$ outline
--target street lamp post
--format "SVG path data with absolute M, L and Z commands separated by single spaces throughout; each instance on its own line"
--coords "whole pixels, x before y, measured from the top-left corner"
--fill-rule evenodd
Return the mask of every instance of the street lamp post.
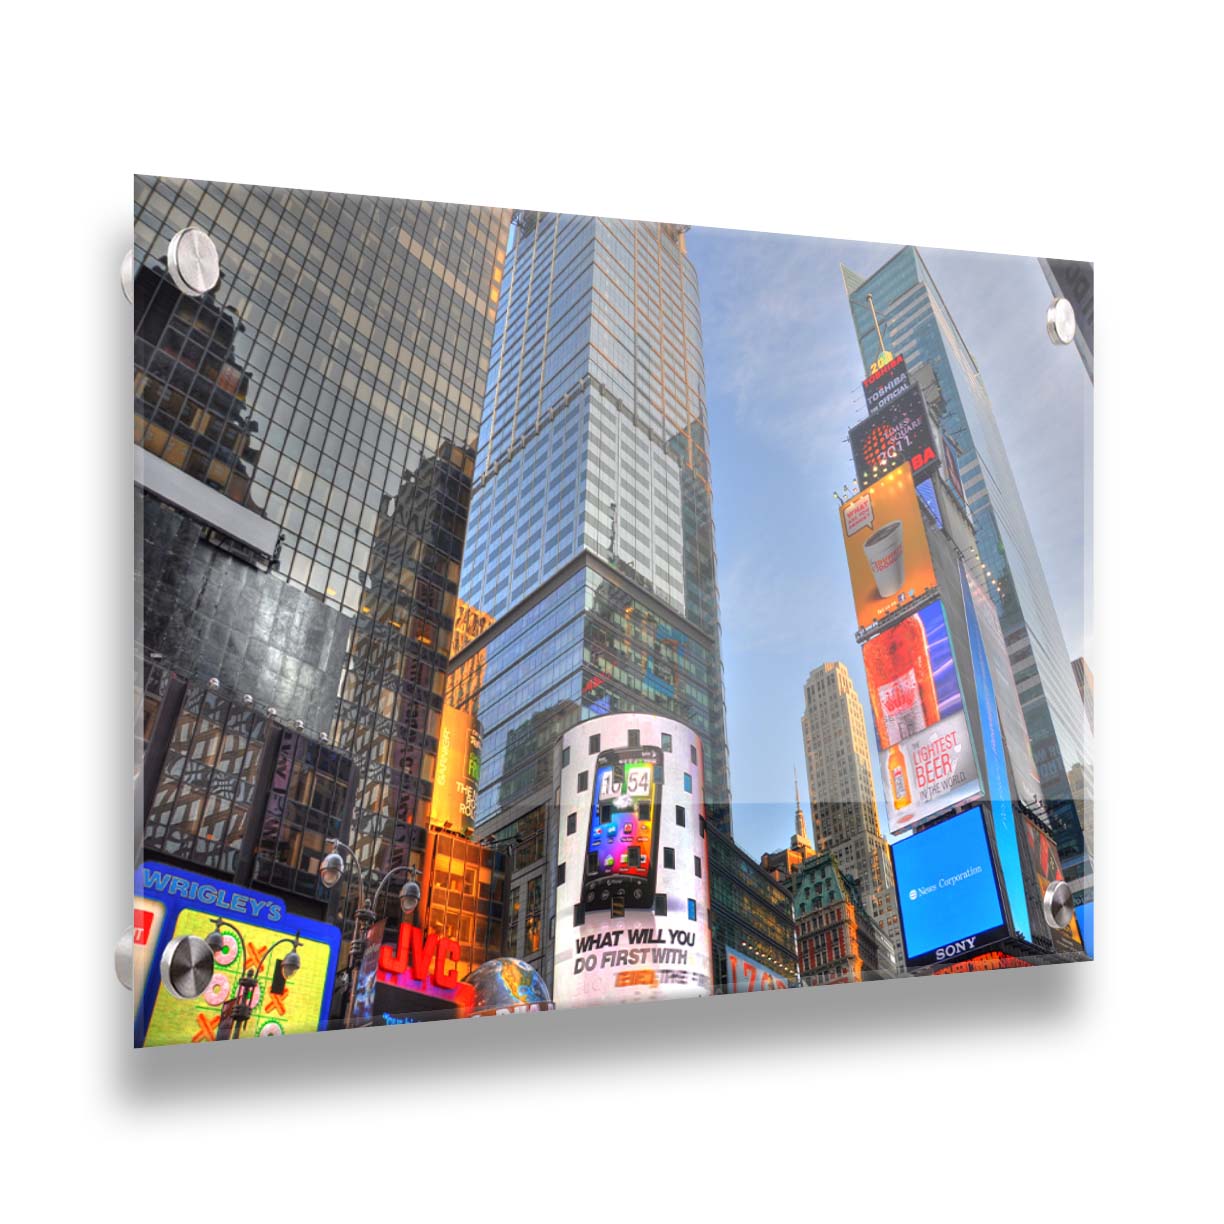
M 272 951 L 282 944 L 291 943 L 292 948 L 282 961 L 281 970 L 286 979 L 292 978 L 301 967 L 301 959 L 297 950 L 300 945 L 300 933 L 290 937 L 283 937 L 266 948 L 253 968 L 249 966 L 245 941 L 239 929 L 221 918 L 213 918 L 214 931 L 204 940 L 215 956 L 223 947 L 222 927 L 232 934 L 238 942 L 243 968 L 238 980 L 233 1015 L 234 1023 L 229 1034 L 229 1039 L 241 1038 L 243 1028 L 252 1016 L 252 1002 L 260 975 Z
M 420 873 L 417 867 L 405 865 L 394 867 L 382 877 L 367 908 L 365 901 L 365 884 L 362 872 L 353 849 L 336 839 L 330 839 L 332 849 L 319 866 L 319 877 L 326 888 L 334 887 L 345 874 L 345 855 L 353 860 L 358 888 L 358 907 L 354 916 L 354 928 L 346 971 L 347 981 L 347 993 L 344 1015 L 344 1028 L 350 1028 L 356 993 L 357 976 L 363 953 L 363 946 L 367 931 L 377 918 L 377 907 L 388 882 L 398 873 L 407 873 L 410 877 L 400 889 L 399 902 L 402 917 L 406 919 L 415 911 L 420 898 L 420 888 L 416 878 Z

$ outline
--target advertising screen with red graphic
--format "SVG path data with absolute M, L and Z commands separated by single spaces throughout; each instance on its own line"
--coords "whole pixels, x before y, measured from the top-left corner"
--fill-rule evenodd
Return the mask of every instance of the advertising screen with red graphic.
M 918 387 L 911 387 L 880 411 L 867 417 L 851 428 L 849 438 L 858 481 L 865 486 L 903 464 L 908 464 L 917 482 L 933 473 L 938 463 L 936 447 L 922 394 Z
M 728 993 L 747 993 L 756 991 L 788 989 L 789 984 L 781 974 L 735 948 L 729 947 L 726 950 L 726 980 Z

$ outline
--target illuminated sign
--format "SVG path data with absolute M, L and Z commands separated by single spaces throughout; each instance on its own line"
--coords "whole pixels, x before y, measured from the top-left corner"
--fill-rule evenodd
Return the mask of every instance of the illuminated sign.
M 443 709 L 439 728 L 437 753 L 433 782 L 433 797 L 430 809 L 430 827 L 467 833 L 474 827 L 477 786 L 479 778 L 481 741 L 479 731 L 470 712 L 447 705 Z
M 136 872 L 134 910 L 138 915 L 160 908 L 164 911 L 159 930 L 151 926 L 146 947 L 152 946 L 152 958 L 159 958 L 169 940 L 186 934 L 206 938 L 217 929 L 214 918 L 222 918 L 222 947 L 215 955 L 215 975 L 201 997 L 179 1000 L 162 987 L 158 974 L 149 972 L 136 1004 L 135 1044 L 146 1046 L 200 1043 L 224 1039 L 230 1034 L 238 979 L 249 968 L 259 975 L 252 1000 L 253 1014 L 242 1035 L 267 1036 L 316 1031 L 326 1028 L 341 937 L 338 927 L 288 912 L 283 899 L 159 864 L 144 864 Z M 301 967 L 287 980 L 279 966 L 298 936 Z
M 878 748 L 883 751 L 963 710 L 964 704 L 953 657 L 950 637 L 941 599 L 935 600 L 863 644 L 863 659 Z
M 963 567 L 960 573 L 972 670 L 975 683 L 980 737 L 979 752 L 983 795 L 991 801 L 996 851 L 1015 933 L 1028 940 L 1033 935 L 1026 895 L 1020 845 L 1011 801 L 1012 791 L 1007 765 L 1007 746 L 1004 741 L 993 680 L 986 651 L 984 631 L 993 629 L 1001 654 L 1005 649 L 993 604 L 976 583 L 971 587 Z
M 915 491 L 913 475 L 908 465 L 902 465 L 841 505 L 839 512 L 859 627 L 865 629 L 936 587 L 936 580 L 920 505 Z
M 881 757 L 889 832 L 895 834 L 911 828 L 961 803 L 981 797 L 982 791 L 967 723 L 963 711 L 896 743 Z
M 1094 958 L 1094 930 L 1093 926 L 1094 908 L 1094 902 L 1088 902 L 1075 907 L 1076 920 L 1080 930 L 1085 953 L 1090 958 Z
M 619 908 L 640 909 L 653 907 L 659 825 L 659 788 L 662 780 L 663 754 L 657 747 L 601 751 L 597 757 L 588 832 L 587 854 L 583 867 L 582 905 L 588 910 Z
M 1013 968 L 1032 967 L 1032 962 L 1004 953 L 996 951 L 982 954 L 954 964 L 944 965 L 934 970 L 935 975 L 970 972 L 990 971 Z
M 146 897 L 138 900 L 134 906 L 133 919 L 133 994 L 135 999 L 142 999 L 152 962 L 154 948 L 158 947 L 165 915 L 165 906 L 160 902 Z
M 890 846 L 907 964 L 913 965 L 941 964 L 978 954 L 1010 934 L 982 807 L 974 807 L 945 821 L 922 829 Z
M 354 1027 L 368 1024 L 372 1021 L 376 986 L 376 976 L 386 924 L 386 919 L 379 919 L 366 930 L 362 958 L 357 973 L 354 999 L 350 1014 L 350 1022 Z
M 708 862 L 702 829 L 703 797 L 702 753 L 698 735 L 679 721 L 634 711 L 585 720 L 562 737 L 561 770 L 557 788 L 563 814 L 558 823 L 558 877 L 552 996 L 557 1007 L 701 996 L 712 994 L 712 951 L 709 925 Z M 589 751 L 593 738 L 599 749 Z
M 726 952 L 726 971 L 727 993 L 744 993 L 757 991 L 787 989 L 789 985 L 785 978 L 738 950 L 727 947 Z
M 473 987 L 458 980 L 457 964 L 462 954 L 460 946 L 455 940 L 432 931 L 426 931 L 405 922 L 399 927 L 397 946 L 383 945 L 378 958 L 377 982 L 405 991 L 453 1003 L 461 1015 L 466 1015 L 473 999 Z
M 1042 898 L 1051 882 L 1064 880 L 1060 859 L 1053 839 L 1030 818 L 1023 816 L 1019 818 L 1025 830 L 1028 853 L 1036 884 L 1037 897 Z M 1064 954 L 1084 952 L 1084 943 L 1079 926 L 1078 917 L 1073 915 L 1069 924 L 1064 928 L 1054 929 L 1043 923 L 1041 928 L 1052 942 L 1055 951 Z
M 853 426 L 850 431 L 849 438 L 858 480 L 864 486 L 903 464 L 908 463 L 916 481 L 932 474 L 938 463 L 938 457 L 922 394 L 917 388 L 911 388 L 887 406 Z
M 909 387 L 909 382 L 904 357 L 899 354 L 879 369 L 874 369 L 862 383 L 864 393 L 869 413 L 875 413 L 904 394 Z
M 945 469 L 952 487 L 963 504 L 967 504 L 959 468 L 958 456 L 960 452 L 955 443 L 945 434 L 943 438 L 944 446 Z

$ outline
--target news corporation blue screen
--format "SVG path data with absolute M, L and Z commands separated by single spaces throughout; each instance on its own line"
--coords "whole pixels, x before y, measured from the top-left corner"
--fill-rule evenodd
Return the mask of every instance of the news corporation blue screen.
M 894 868 L 904 930 L 907 957 L 914 958 L 954 942 L 1002 926 L 1004 920 L 981 809 L 975 807 L 943 823 L 893 844 Z

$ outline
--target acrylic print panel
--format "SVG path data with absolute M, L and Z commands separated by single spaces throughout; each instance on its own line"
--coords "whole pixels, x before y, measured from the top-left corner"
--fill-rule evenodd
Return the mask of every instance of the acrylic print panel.
M 131 934 L 116 963 L 133 988 L 136 1045 L 195 1044 L 531 1011 L 669 1000 L 1087 960 L 1092 950 L 1092 673 L 1086 658 L 1091 538 L 1085 527 L 1092 397 L 1091 265 L 614 219 L 137 176 L 132 254 L 122 278 L 133 312 L 135 575 L 142 612 L 135 644 L 136 803 L 142 819 Z

